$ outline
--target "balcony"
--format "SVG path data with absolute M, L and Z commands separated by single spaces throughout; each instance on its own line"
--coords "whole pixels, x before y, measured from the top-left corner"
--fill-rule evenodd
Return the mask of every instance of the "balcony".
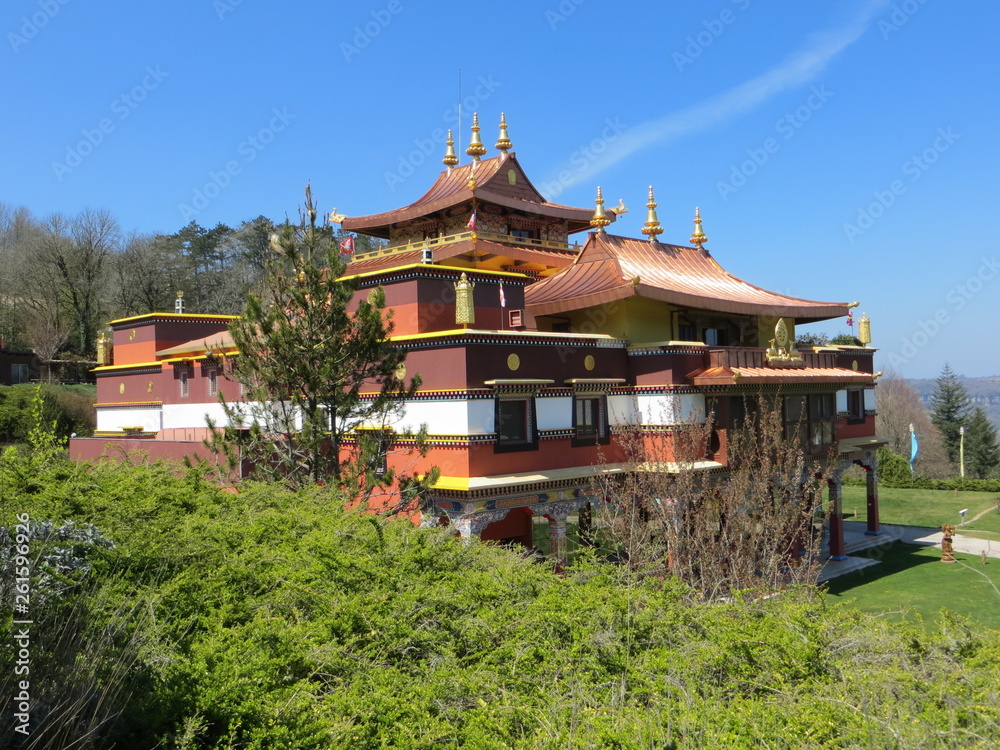
M 833 368 L 837 366 L 835 352 L 817 352 L 806 349 L 797 351 L 801 359 L 785 361 L 769 361 L 764 348 L 731 346 L 727 347 L 709 348 L 707 354 L 709 368 L 721 367 L 736 368 L 766 368 L 770 367 L 776 369 Z
M 361 260 L 380 257 L 400 252 L 430 249 L 465 241 L 477 239 L 497 242 L 505 244 L 567 253 L 577 251 L 580 246 L 556 241 L 535 239 L 496 233 L 467 231 L 454 234 L 430 238 L 416 242 L 392 245 L 377 251 L 356 255 L 354 259 Z

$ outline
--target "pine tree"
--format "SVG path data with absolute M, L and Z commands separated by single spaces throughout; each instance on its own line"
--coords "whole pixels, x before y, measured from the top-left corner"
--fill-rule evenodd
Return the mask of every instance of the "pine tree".
M 932 415 L 932 422 L 942 433 L 949 460 L 957 465 L 959 457 L 959 430 L 968 418 L 969 397 L 959 378 L 946 363 L 941 374 L 937 379 L 935 391 L 931 397 Z
M 972 414 L 965 435 L 965 462 L 967 475 L 973 478 L 988 478 L 1000 464 L 1000 446 L 998 446 L 996 429 L 991 424 L 985 412 L 981 407 L 977 407 Z
M 249 294 L 244 314 L 229 327 L 237 350 L 231 377 L 241 383 L 245 401 L 224 404 L 230 426 L 217 431 L 211 446 L 251 466 L 253 472 L 297 486 L 328 482 L 352 495 L 366 497 L 397 482 L 396 506 L 408 506 L 437 476 L 433 471 L 423 478 L 397 477 L 384 465 L 394 440 L 404 437 L 415 441 L 418 452 L 423 446 L 423 436 L 393 434 L 391 427 L 405 400 L 412 397 L 421 382 L 419 375 L 403 380 L 405 352 L 389 341 L 393 328 L 392 311 L 385 308 L 385 293 L 379 286 L 355 303 L 359 280 L 342 280 L 346 264 L 328 226 L 319 225 L 310 190 L 307 186 L 305 211 L 298 225 L 287 224 L 273 237 L 267 258 L 263 295 Z

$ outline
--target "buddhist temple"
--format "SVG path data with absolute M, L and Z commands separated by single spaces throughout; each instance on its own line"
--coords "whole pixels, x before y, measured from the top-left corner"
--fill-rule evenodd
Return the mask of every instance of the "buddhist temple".
M 809 450 L 832 452 L 837 463 L 830 486 L 829 556 L 844 557 L 839 473 L 857 463 L 868 477 L 868 532 L 879 534 L 873 353 L 870 346 L 795 347 L 795 325 L 850 316 L 854 303 L 805 300 L 773 292 L 727 273 L 709 251 L 699 209 L 694 209 L 694 230 L 687 243 L 671 244 L 666 238 L 688 231 L 660 225 L 653 187 L 642 186 L 647 212 L 641 238 L 619 236 L 612 230 L 626 206 L 606 206 L 602 189 L 596 185 L 594 206 L 576 207 L 549 202 L 533 185 L 513 150 L 505 115 L 501 115 L 495 155 L 488 157 L 476 115 L 464 165 L 456 154 L 451 133 L 444 147 L 444 169 L 424 194 L 408 205 L 366 216 L 335 216 L 343 230 L 384 240 L 384 247 L 352 256 L 345 275 L 359 281 L 359 296 L 380 285 L 395 316 L 394 343 L 407 352 L 406 371 L 422 375 L 421 391 L 404 404 L 397 431 L 426 426 L 431 449 L 422 463 L 441 472 L 425 503 L 424 523 L 451 523 L 461 535 L 531 545 L 534 518 L 546 518 L 554 554 L 564 555 L 567 518 L 605 502 L 596 489 L 598 473 L 615 471 L 616 437 L 625 427 L 664 432 L 713 413 L 713 439 L 694 469 L 725 476 L 728 464 L 726 433 L 737 425 L 740 401 L 749 393 L 772 393 L 790 419 L 802 423 Z M 238 385 L 225 378 L 225 356 L 239 356 L 226 329 L 231 317 L 184 312 L 181 299 L 174 313 L 153 313 L 111 322 L 112 337 L 97 372 L 97 435 L 72 440 L 71 453 L 78 459 L 96 458 L 112 443 L 123 450 L 141 449 L 156 457 L 205 454 L 206 418 L 225 419 L 217 398 L 240 399 Z M 387 460 L 413 461 L 400 440 Z

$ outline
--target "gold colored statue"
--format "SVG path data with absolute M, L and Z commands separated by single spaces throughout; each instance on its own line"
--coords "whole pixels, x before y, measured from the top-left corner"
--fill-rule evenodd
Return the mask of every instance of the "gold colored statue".
M 473 291 L 476 283 L 469 281 L 465 272 L 463 272 L 458 282 L 454 283 L 456 294 L 456 324 L 466 326 L 475 324 L 475 310 L 473 296 Z

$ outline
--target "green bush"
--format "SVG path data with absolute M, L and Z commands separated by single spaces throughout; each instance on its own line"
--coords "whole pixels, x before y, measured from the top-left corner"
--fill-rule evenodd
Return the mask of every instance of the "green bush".
M 979 626 L 947 616 L 940 633 L 826 606 L 823 596 L 809 587 L 766 600 L 700 604 L 669 579 L 633 578 L 627 568 L 583 559 L 563 576 L 505 548 L 479 543 L 463 545 L 449 529 L 423 529 L 345 511 L 337 497 L 317 489 L 296 492 L 252 482 L 233 495 L 208 482 L 197 471 L 144 463 L 77 466 L 54 457 L 32 464 L 37 476 L 25 483 L 22 451 L 0 455 L 0 526 L 11 524 L 15 512 L 29 511 L 33 518 L 94 524 L 116 546 L 88 554 L 88 580 L 33 614 L 39 651 L 33 697 L 39 706 L 62 706 L 60 694 L 75 695 L 76 723 L 60 729 L 54 747 L 205 748 L 574 748 L 936 747 L 947 736 L 970 748 L 997 747 L 1000 638 Z M 11 649 L 10 617 L 0 618 L 0 653 Z M 3 717 L 0 746 L 16 747 L 8 715 Z M 0 694 L 12 695 L 12 669 L 0 671 Z M 100 715 L 118 718 L 98 726 Z
M 95 428 L 94 404 L 96 396 L 95 386 L 77 385 L 71 386 L 43 385 L 0 386 L 0 443 L 26 443 L 31 423 L 31 403 L 39 387 L 44 398 L 43 419 L 47 424 L 55 423 L 55 433 L 61 437 L 68 437 L 75 433 L 81 436 L 91 435 Z

